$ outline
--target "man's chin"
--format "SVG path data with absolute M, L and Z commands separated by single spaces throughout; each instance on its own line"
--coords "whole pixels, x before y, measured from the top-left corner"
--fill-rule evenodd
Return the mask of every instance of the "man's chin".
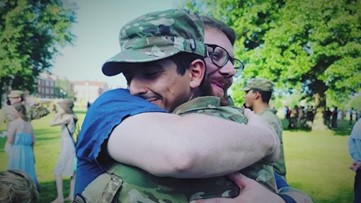
M 161 100 L 157 99 L 158 100 L 155 100 L 149 102 L 159 107 L 164 109 L 165 108 L 164 105 L 161 101 Z
M 211 85 L 212 87 L 213 96 L 222 97 L 224 96 L 224 90 L 220 87 L 217 85 L 213 84 Z

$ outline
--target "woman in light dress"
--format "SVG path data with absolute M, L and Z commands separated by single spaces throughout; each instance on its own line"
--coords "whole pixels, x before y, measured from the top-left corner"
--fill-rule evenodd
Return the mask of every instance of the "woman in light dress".
M 69 99 L 66 99 L 58 103 L 59 107 L 60 107 L 58 112 L 50 122 L 49 125 L 52 126 L 61 126 L 61 148 L 60 153 L 54 173 L 56 179 L 57 193 L 57 198 L 52 202 L 54 203 L 68 201 L 72 201 L 74 196 L 74 192 L 76 159 L 74 141 L 72 137 L 76 127 L 77 116 L 74 114 L 73 109 L 74 105 L 73 101 Z M 70 189 L 68 197 L 64 199 L 63 190 L 63 177 L 71 177 L 70 185 Z
M 33 127 L 28 118 L 26 114 L 26 109 L 25 104 L 19 103 L 14 105 L 14 119 L 8 123 L 7 134 L 7 143 L 8 147 L 7 151 L 9 158 L 7 169 L 10 170 L 19 170 L 23 171 L 31 177 L 39 191 L 39 186 L 36 175 L 35 166 L 35 160 L 33 148 L 35 141 L 34 131 Z

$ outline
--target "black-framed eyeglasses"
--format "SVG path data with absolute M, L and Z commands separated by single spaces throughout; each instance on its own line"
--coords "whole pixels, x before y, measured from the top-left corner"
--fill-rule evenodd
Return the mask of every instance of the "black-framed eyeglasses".
M 229 60 L 233 65 L 236 71 L 236 73 L 235 77 L 239 76 L 242 71 L 244 67 L 244 65 L 242 61 L 238 59 L 231 57 L 227 51 L 222 47 L 218 45 L 212 44 L 206 44 L 207 50 L 207 56 L 211 58 L 212 63 L 216 65 L 217 67 L 222 68 L 226 65 Z

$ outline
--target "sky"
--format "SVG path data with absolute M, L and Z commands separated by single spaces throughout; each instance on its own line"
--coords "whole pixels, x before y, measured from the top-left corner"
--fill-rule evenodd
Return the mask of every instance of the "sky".
M 60 54 L 54 58 L 54 66 L 49 70 L 54 74 L 65 77 L 71 81 L 81 81 L 86 80 L 107 82 L 110 85 L 122 86 L 125 87 L 126 83 L 122 75 L 109 77 L 104 75 L 101 71 L 102 64 L 119 52 L 119 47 L 118 36 L 120 28 L 129 21 L 139 16 L 149 12 L 174 8 L 179 4 L 180 0 L 77 0 L 78 7 L 77 14 L 77 23 L 73 24 L 72 33 L 77 36 L 72 45 L 69 45 L 59 50 Z

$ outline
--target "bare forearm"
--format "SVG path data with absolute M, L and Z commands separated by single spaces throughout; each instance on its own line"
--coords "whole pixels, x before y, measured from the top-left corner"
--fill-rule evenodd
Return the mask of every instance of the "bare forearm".
M 175 115 L 159 113 L 156 116 L 151 113 L 147 113 L 128 118 L 115 128 L 110 137 L 108 144 L 108 149 L 111 156 L 116 160 L 123 163 L 136 166 L 158 176 L 168 176 L 184 178 L 201 177 L 207 177 L 223 175 L 233 172 L 250 165 L 268 155 L 274 146 L 274 138 L 265 130 L 256 126 L 252 126 L 244 125 L 218 118 L 202 115 L 189 115 L 182 117 Z
M 60 125 L 65 124 L 68 118 L 65 118 L 63 115 L 65 114 L 61 114 L 59 113 L 55 115 L 53 119 L 53 121 L 52 119 L 49 123 L 50 126 L 56 126 Z

